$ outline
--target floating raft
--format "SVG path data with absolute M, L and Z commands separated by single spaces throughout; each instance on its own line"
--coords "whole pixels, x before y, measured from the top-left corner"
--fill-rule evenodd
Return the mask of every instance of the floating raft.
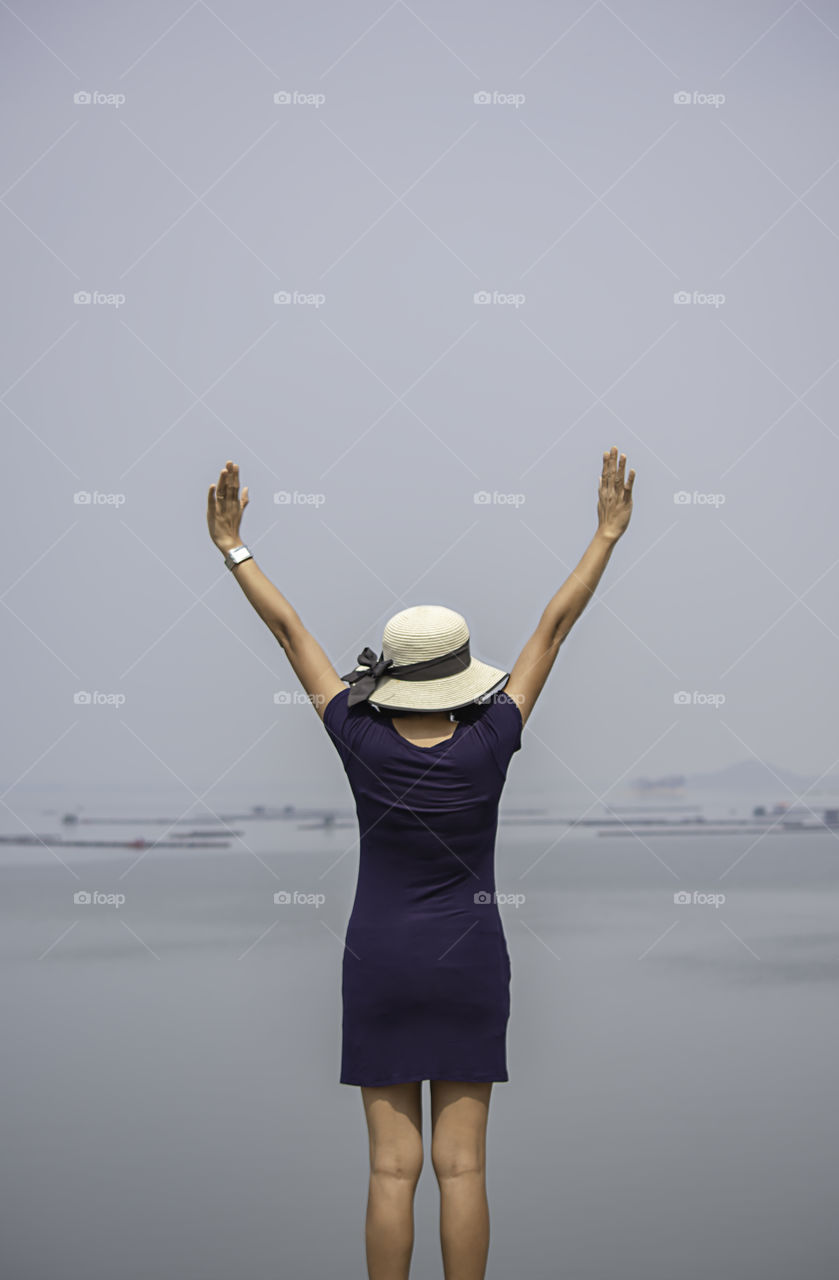
M 33 835 L 15 836 L 1 835 L 0 845 L 7 845 L 58 848 L 76 847 L 81 848 L 126 848 L 135 849 L 158 848 L 190 849 L 197 848 L 222 848 L 229 847 L 229 843 L 216 840 L 203 842 L 191 841 L 158 841 L 141 838 L 129 841 L 103 840 L 67 840 L 50 835 L 40 836 Z

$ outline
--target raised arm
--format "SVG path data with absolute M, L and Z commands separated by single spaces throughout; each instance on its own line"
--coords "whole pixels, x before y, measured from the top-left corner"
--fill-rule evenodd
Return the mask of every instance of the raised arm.
M 252 557 L 231 570 L 247 598 L 281 645 L 293 669 L 321 718 L 326 706 L 333 696 L 346 687 L 316 639 L 307 631 L 293 607 L 262 572 Z M 247 485 L 239 498 L 239 466 L 229 461 L 220 474 L 218 484 L 209 487 L 207 519 L 210 535 L 215 545 L 224 555 L 242 544 L 239 532 L 241 518 L 249 501 Z
M 627 528 L 632 510 L 632 489 L 636 472 L 632 469 L 625 484 L 626 455 L 613 448 L 603 455 L 603 464 L 598 493 L 598 528 L 577 567 L 548 603 L 533 634 L 522 649 L 504 689 L 517 703 L 525 724 L 551 670 L 561 645 L 593 594 L 617 542 Z

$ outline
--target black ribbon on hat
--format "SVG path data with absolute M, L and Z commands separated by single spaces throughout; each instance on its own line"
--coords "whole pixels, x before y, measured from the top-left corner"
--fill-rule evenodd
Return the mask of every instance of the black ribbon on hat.
M 368 646 L 358 655 L 358 666 L 367 670 L 355 670 L 339 678 L 351 684 L 348 699 L 348 708 L 370 697 L 383 676 L 409 681 L 414 680 L 432 680 L 455 674 L 468 668 L 471 663 L 469 638 L 462 645 L 446 654 L 426 660 L 397 667 L 393 666 L 393 659 L 379 656 Z

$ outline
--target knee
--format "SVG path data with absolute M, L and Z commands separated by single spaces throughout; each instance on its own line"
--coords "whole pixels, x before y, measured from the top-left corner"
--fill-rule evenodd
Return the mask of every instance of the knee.
M 485 1170 L 485 1158 L 483 1149 L 475 1144 L 449 1144 L 436 1146 L 432 1144 L 431 1158 L 436 1177 L 440 1182 L 461 1177 L 465 1175 L 477 1175 L 483 1177 Z
M 414 1144 L 401 1144 L 397 1146 L 376 1146 L 371 1154 L 371 1174 L 379 1179 L 395 1184 L 399 1183 L 414 1184 L 418 1181 L 423 1165 L 423 1150 L 421 1142 Z

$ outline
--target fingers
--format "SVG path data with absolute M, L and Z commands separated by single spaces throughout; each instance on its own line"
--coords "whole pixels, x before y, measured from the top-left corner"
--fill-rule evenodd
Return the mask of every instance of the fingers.
M 615 482 L 617 458 L 617 447 L 613 446 L 610 451 L 603 453 L 602 486 L 613 488 Z
M 611 459 L 610 452 L 603 452 L 603 461 L 601 478 L 601 482 L 604 487 L 607 483 L 609 478 L 609 467 Z
M 229 460 L 220 473 L 216 491 L 217 500 L 222 504 L 227 500 L 235 501 L 238 506 L 239 472 L 238 465 Z
M 635 476 L 635 471 L 630 468 L 629 477 L 625 480 L 627 455 L 622 452 L 619 457 L 617 447 L 613 446 L 610 450 L 603 453 L 603 464 L 600 485 L 601 489 L 608 487 L 614 488 L 617 492 L 631 495 L 631 491 Z

